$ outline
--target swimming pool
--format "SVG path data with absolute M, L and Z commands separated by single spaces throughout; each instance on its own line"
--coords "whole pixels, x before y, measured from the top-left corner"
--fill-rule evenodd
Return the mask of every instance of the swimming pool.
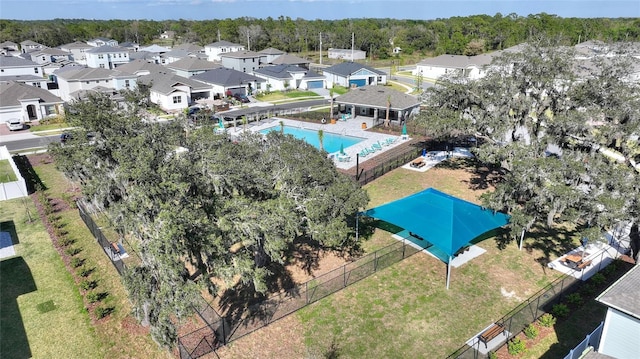
M 356 144 L 366 139 L 363 138 L 330 133 L 325 131 L 323 139 L 323 149 L 329 153 L 339 152 L 342 145 L 345 149 L 348 147 Z M 318 130 L 314 130 L 288 126 L 284 126 L 284 133 L 293 135 L 296 138 L 301 139 L 315 147 L 319 148 Z M 260 133 L 266 134 L 271 131 L 280 131 L 280 126 L 274 126 L 260 131 Z

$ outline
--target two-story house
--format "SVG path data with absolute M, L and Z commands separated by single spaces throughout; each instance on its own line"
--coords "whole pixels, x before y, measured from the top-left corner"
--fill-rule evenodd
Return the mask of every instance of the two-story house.
M 264 56 L 263 62 L 267 64 L 272 64 L 272 61 L 279 57 L 280 56 L 285 54 L 285 52 L 275 48 L 271 47 L 269 48 L 258 51 L 258 53 Z
M 0 55 L 0 77 L 5 76 L 24 76 L 28 75 L 36 77 L 42 79 L 44 78 L 44 74 L 42 65 L 26 59 L 19 57 Z
M 130 61 L 129 57 L 129 53 L 127 49 L 122 47 L 117 46 L 115 47 L 106 45 L 91 49 L 86 51 L 87 62 L 87 66 L 93 68 L 115 69 L 119 65 L 128 63 Z
M 45 48 L 40 50 L 34 51 L 24 55 L 23 56 L 29 55 L 31 58 L 31 60 L 41 65 L 63 61 L 72 61 L 72 56 L 71 52 L 65 51 L 61 49 L 53 48 Z
M 98 37 L 87 41 L 87 45 L 88 44 L 94 47 L 109 46 L 110 46 L 114 47 L 119 45 L 118 41 L 116 40 L 111 39 L 102 37 Z
M 79 64 L 83 65 L 87 65 L 86 51 L 95 47 L 83 42 L 78 41 L 66 44 L 60 46 L 60 49 L 71 53 L 71 60 Z
M 353 62 L 343 62 L 324 69 L 323 73 L 325 77 L 327 87 L 330 88 L 336 85 L 347 87 L 358 87 L 370 85 L 383 85 L 387 83 L 387 74 L 384 72 L 365 65 Z
M 31 52 L 36 50 L 40 50 L 46 47 L 47 46 L 38 43 L 31 40 L 25 40 L 20 43 L 21 52 L 24 54 L 25 53 Z
M 247 73 L 251 73 L 257 69 L 261 67 L 262 63 L 263 55 L 256 52 L 243 50 L 243 51 L 232 52 L 221 54 L 219 55 L 221 59 L 222 66 L 228 68 Z
M 245 50 L 245 46 L 237 44 L 222 40 L 209 44 L 204 47 L 207 57 L 209 61 L 221 61 L 220 55 L 225 53 L 236 52 Z
M 137 86 L 136 75 L 116 70 L 112 70 L 103 68 L 82 68 L 72 67 L 70 68 L 62 68 L 56 71 L 54 75 L 58 84 L 60 97 L 66 101 L 78 98 L 78 94 L 88 90 L 102 91 L 107 90 L 118 91 L 124 89 L 135 89 Z
M 18 53 L 19 51 L 19 45 L 16 43 L 9 41 L 3 41 L 5 42 L 0 43 L 0 53 L 4 55 L 8 55 L 14 53 Z

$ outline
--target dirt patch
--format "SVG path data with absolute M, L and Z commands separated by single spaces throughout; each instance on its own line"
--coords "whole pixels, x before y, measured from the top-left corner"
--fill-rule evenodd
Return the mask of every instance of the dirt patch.
M 524 333 L 519 333 L 516 337 L 523 341 L 526 345 L 527 350 L 528 350 L 534 347 L 548 336 L 552 334 L 556 330 L 552 327 L 544 327 L 537 324 L 534 324 L 539 331 L 538 335 L 532 339 L 527 338 Z M 508 348 L 507 344 L 502 345 L 495 353 L 498 359 L 511 359 L 520 357 L 520 355 L 512 355 L 508 352 Z

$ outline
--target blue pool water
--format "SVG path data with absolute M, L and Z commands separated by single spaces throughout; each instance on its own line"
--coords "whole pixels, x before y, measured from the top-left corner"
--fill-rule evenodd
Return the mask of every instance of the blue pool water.
M 326 152 L 330 153 L 339 152 L 342 145 L 345 149 L 364 140 L 364 138 L 349 136 L 345 136 L 333 133 L 331 133 L 324 131 L 323 147 Z M 319 131 L 288 126 L 284 126 L 284 133 L 293 135 L 296 138 L 301 139 L 319 149 L 319 143 L 318 132 Z M 271 131 L 280 131 L 280 126 L 275 126 L 260 131 L 260 133 L 266 134 Z

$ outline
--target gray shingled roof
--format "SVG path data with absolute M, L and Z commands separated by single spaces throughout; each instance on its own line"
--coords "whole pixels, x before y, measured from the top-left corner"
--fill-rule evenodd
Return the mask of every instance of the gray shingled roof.
M 223 40 L 222 40 L 220 41 L 219 41 L 206 45 L 206 47 L 239 47 L 244 46 L 239 44 L 238 44 Z
M 239 59 L 248 58 L 259 58 L 265 55 L 263 55 L 256 52 L 244 50 L 240 50 L 242 51 L 239 51 L 224 53 L 219 54 L 220 57 L 235 58 Z
M 136 52 L 129 52 L 129 57 L 130 61 L 139 59 L 142 60 L 150 59 L 155 61 L 154 57 L 158 55 L 145 51 L 138 51 Z
M 225 87 L 234 86 L 238 86 L 244 83 L 256 81 L 257 82 L 265 82 L 265 80 L 249 74 L 232 69 L 221 67 L 221 68 L 210 70 L 197 75 L 192 76 L 191 79 L 197 80 L 202 82 L 219 85 Z
M 175 91 L 174 86 L 181 84 L 189 87 L 193 90 L 205 90 L 211 87 L 203 83 L 170 73 L 153 73 L 143 76 L 138 79 L 138 82 L 144 84 L 151 85 L 151 90 L 167 95 Z
M 182 50 L 190 52 L 202 52 L 204 47 L 189 43 L 184 43 L 186 44 L 181 44 L 174 47 L 173 50 Z
M 293 65 L 275 65 L 273 66 L 269 66 L 257 69 L 253 72 L 269 77 L 279 79 L 292 79 L 292 73 L 306 73 L 307 71 L 306 69 Z
M 275 65 L 282 64 L 294 65 L 309 64 L 310 62 L 311 61 L 292 55 L 288 54 L 284 54 L 274 59 L 271 63 Z
M 313 71 L 308 71 L 304 77 L 304 79 L 308 80 L 311 79 L 324 79 L 324 76 L 317 73 Z
M 31 40 L 25 40 L 20 43 L 21 46 L 38 46 L 45 47 L 45 46 L 39 43 L 35 42 Z
M 67 56 L 71 55 L 71 53 L 57 48 L 45 48 L 31 53 L 32 56 L 37 56 L 41 54 L 56 56 L 61 56 L 59 55 Z
M 344 62 L 332 66 L 323 70 L 326 73 L 336 74 L 345 77 L 347 77 L 363 69 L 367 70 L 380 75 L 385 75 L 386 73 L 368 66 L 353 62 Z
M 53 73 L 59 78 L 64 79 L 68 81 L 80 81 L 97 80 L 121 77 L 131 77 L 136 75 L 129 74 L 117 70 L 113 70 L 102 68 L 74 68 L 72 69 L 63 71 L 57 70 Z
M 418 106 L 420 102 L 416 97 L 408 95 L 388 87 L 371 85 L 355 88 L 342 95 L 335 98 L 335 102 L 339 103 L 359 106 L 385 108 L 387 107 L 387 100 L 390 96 L 391 108 L 393 110 L 403 110 Z
M 0 82 L 7 82 L 11 81 L 22 82 L 33 82 L 37 81 L 37 82 L 45 80 L 43 77 L 41 77 L 34 75 L 28 74 L 30 75 L 16 75 L 0 76 Z
M 59 46 L 60 48 L 73 49 L 89 49 L 94 47 L 86 43 L 78 41 L 74 41 L 76 42 L 66 44 Z
M 121 71 L 126 73 L 135 74 L 140 71 L 158 72 L 162 72 L 167 70 L 163 66 L 140 59 L 135 60 L 117 67 L 118 71 Z
M 636 265 L 595 299 L 611 308 L 612 308 L 622 312 L 635 318 L 640 319 L 640 265 Z
M 60 98 L 54 95 L 48 91 L 37 87 L 16 82 L 5 82 L 0 84 L 0 107 L 20 106 L 20 99 L 39 99 L 41 103 L 56 104 L 65 102 Z
M 9 47 L 14 47 L 18 45 L 18 44 L 15 43 L 10 41 L 5 41 L 1 43 L 0 44 L 0 48 Z
M 36 67 L 41 66 L 31 60 L 27 60 L 20 57 L 0 55 L 0 68 L 21 67 Z
M 285 54 L 285 52 L 275 48 L 271 47 L 259 51 L 260 54 L 271 55 L 280 55 Z
M 215 69 L 221 67 L 220 65 L 209 61 L 193 57 L 187 57 L 171 63 L 166 66 L 170 68 L 187 71 L 193 71 L 208 70 Z
M 92 48 L 86 51 L 86 53 L 107 53 L 122 52 L 126 52 L 130 51 L 126 48 L 119 46 L 115 46 L 115 47 L 107 45 L 102 45 L 104 46 L 96 47 Z

